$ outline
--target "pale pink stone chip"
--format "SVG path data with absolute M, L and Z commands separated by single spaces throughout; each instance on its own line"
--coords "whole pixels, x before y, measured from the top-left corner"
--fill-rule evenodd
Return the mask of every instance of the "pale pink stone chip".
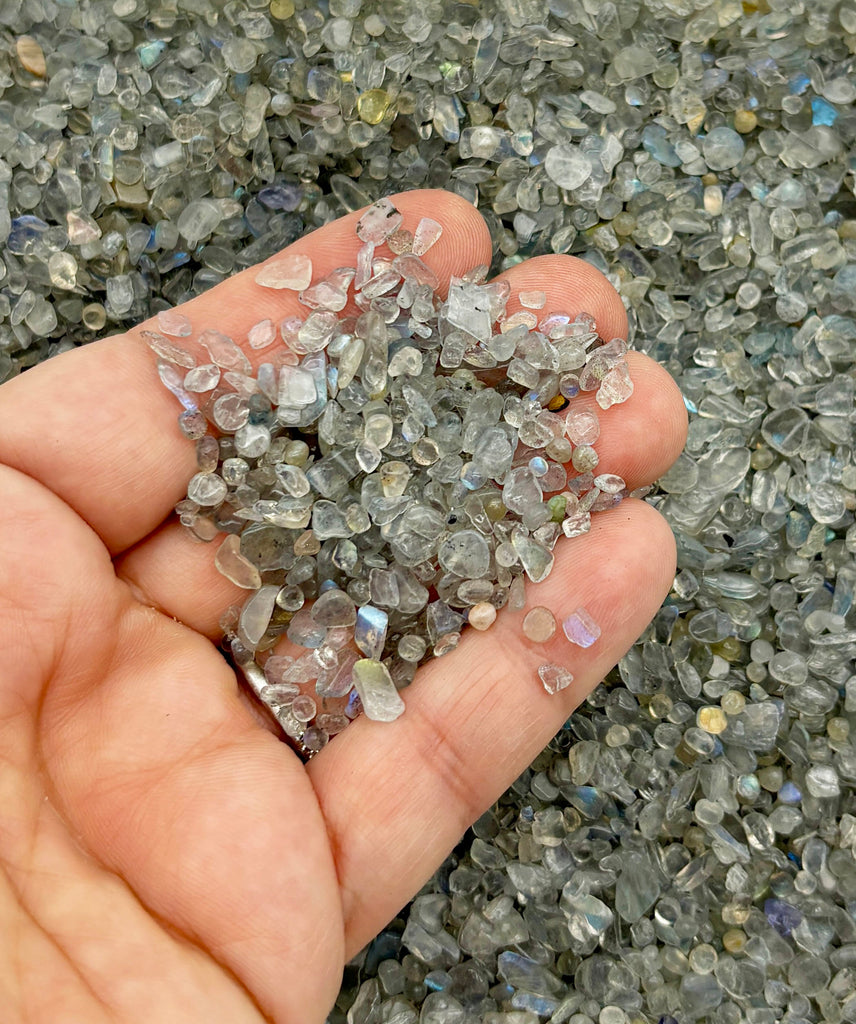
M 279 290 L 286 289 L 296 291 L 301 291 L 309 287 L 312 277 L 312 262 L 309 257 L 299 254 L 291 254 L 277 257 L 267 262 L 256 274 L 255 279 L 256 283 L 264 287 Z

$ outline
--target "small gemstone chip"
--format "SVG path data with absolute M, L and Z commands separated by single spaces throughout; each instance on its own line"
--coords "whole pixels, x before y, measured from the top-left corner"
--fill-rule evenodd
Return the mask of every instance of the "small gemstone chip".
M 537 643 L 544 643 L 550 640 L 556 632 L 557 624 L 554 615 L 547 607 L 538 606 L 531 609 L 524 617 L 522 625 L 523 631 L 527 638 Z
M 383 663 L 374 659 L 360 659 L 354 663 L 352 671 L 353 683 L 360 698 L 366 717 L 376 721 L 390 722 L 399 717 L 404 710 L 404 703 L 396 688 L 389 671 Z
M 538 670 L 538 674 L 545 689 L 549 694 L 554 695 L 560 691 L 567 688 L 573 681 L 574 677 L 570 672 L 560 666 L 550 663 L 539 666 Z
M 562 624 L 563 631 L 569 641 L 581 647 L 586 648 L 590 647 L 601 635 L 600 628 L 585 608 L 581 607 L 566 617 Z
M 312 280 L 313 266 L 310 258 L 300 254 L 291 254 L 277 257 L 267 262 L 256 274 L 255 279 L 256 283 L 266 288 L 281 290 L 285 289 L 299 292 L 308 288 Z
M 190 335 L 192 331 L 192 327 L 190 321 L 185 315 L 174 309 L 160 311 L 157 315 L 158 326 L 164 334 L 174 337 L 186 337 Z
M 497 611 L 494 605 L 487 601 L 483 601 L 473 605 L 470 609 L 468 617 L 468 623 L 474 628 L 480 631 L 484 631 L 490 628 L 496 619 L 497 615 Z
M 412 251 L 413 255 L 420 257 L 426 253 L 439 239 L 443 232 L 443 227 L 436 221 L 427 217 L 420 220 L 413 234 Z
M 542 309 L 546 303 L 546 293 L 539 290 L 537 291 L 521 291 L 518 297 L 521 305 L 528 309 Z
M 277 334 L 277 328 L 271 319 L 265 319 L 251 327 L 248 333 L 248 340 L 250 347 L 257 350 L 266 348 L 276 340 Z

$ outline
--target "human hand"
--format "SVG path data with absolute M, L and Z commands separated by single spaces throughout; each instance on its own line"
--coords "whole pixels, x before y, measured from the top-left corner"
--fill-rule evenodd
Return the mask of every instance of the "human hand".
M 503 612 L 488 633 L 466 632 L 457 650 L 422 667 L 405 695 L 407 712 L 392 725 L 358 719 L 307 765 L 259 723 L 217 647 L 221 611 L 245 595 L 213 568 L 215 546 L 195 542 L 170 514 L 195 470 L 194 446 L 178 432 L 176 403 L 157 381 L 152 353 L 139 336 L 145 324 L 41 364 L 0 388 L 0 478 L 6 518 L 0 540 L 0 856 L 3 900 L 0 915 L 0 993 L 9 1021 L 163 1022 L 321 1022 L 338 992 L 343 964 L 379 931 L 441 863 L 468 825 L 508 787 L 642 631 L 669 588 L 674 572 L 674 544 L 666 523 L 650 506 L 632 499 L 595 518 L 590 534 L 557 545 L 554 571 L 528 597 L 564 616 L 583 604 L 602 626 L 602 638 L 588 650 L 570 646 L 560 633 L 545 645 L 533 645 L 520 630 L 522 616 Z M 632 489 L 653 481 L 670 465 L 683 446 L 686 424 L 680 393 L 665 372 L 643 355 L 629 353 L 635 395 L 602 416 L 599 471 L 618 473 Z M 625 311 L 610 284 L 587 263 L 564 256 L 544 256 L 521 264 L 505 274 L 512 291 L 544 289 L 551 310 L 593 313 L 604 337 L 626 336 Z M 478 211 L 451 193 L 422 191 L 393 198 L 411 231 L 424 214 L 442 222 L 445 233 L 425 257 L 446 288 L 450 276 L 490 260 L 490 238 Z M 250 269 L 181 307 L 198 330 L 212 325 L 240 341 L 258 320 L 298 313 L 296 295 L 259 289 Z M 310 253 L 318 275 L 352 262 L 357 248 L 354 213 L 298 241 L 292 251 Z M 535 671 L 545 661 L 566 665 L 576 678 L 568 689 L 549 697 Z

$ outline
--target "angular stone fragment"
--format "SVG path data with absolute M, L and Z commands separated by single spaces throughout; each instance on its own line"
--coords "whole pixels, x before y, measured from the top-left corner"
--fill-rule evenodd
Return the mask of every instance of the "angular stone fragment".
M 357 610 L 354 632 L 354 640 L 358 648 L 369 658 L 379 659 L 383 652 L 387 635 L 389 616 L 387 612 L 366 603 Z
M 278 585 L 266 585 L 259 588 L 246 602 L 241 612 L 239 627 L 239 638 L 249 649 L 254 650 L 260 642 L 268 626 L 275 607 L 275 602 L 277 594 L 280 589 Z
M 196 358 L 185 349 L 172 343 L 160 333 L 142 329 L 141 336 L 149 347 L 162 359 L 188 369 L 196 365 Z
M 246 356 L 232 339 L 216 329 L 208 328 L 200 335 L 198 341 L 208 350 L 211 360 L 222 369 L 249 375 L 252 373 L 252 367 Z
M 384 198 L 378 201 L 368 208 L 359 220 L 356 227 L 357 236 L 364 242 L 375 245 L 380 244 L 399 227 L 402 221 L 402 216 L 389 199 Z
M 331 588 L 319 596 L 312 606 L 310 612 L 314 620 L 325 627 L 346 626 L 353 625 L 356 620 L 356 609 L 353 601 L 348 594 L 335 588 Z
M 278 397 L 278 403 L 285 406 L 299 408 L 310 406 L 315 402 L 317 395 L 314 377 L 311 373 L 304 369 L 286 365 L 280 371 Z
M 621 363 L 608 371 L 604 377 L 596 393 L 596 400 L 601 409 L 609 409 L 612 405 L 623 403 L 633 394 L 634 386 L 625 363 Z
M 422 256 L 438 241 L 443 232 L 442 225 L 430 218 L 424 217 L 419 222 L 413 234 L 412 252 L 416 256 Z
M 544 162 L 544 168 L 549 178 L 561 188 L 571 190 L 578 188 L 591 176 L 592 170 L 589 160 L 579 147 L 565 143 L 561 143 L 549 149 Z
M 574 678 L 572 674 L 560 666 L 548 663 L 538 667 L 538 674 L 545 689 L 549 694 L 553 695 L 566 688 L 572 683 Z
M 355 662 L 352 671 L 353 683 L 359 696 L 366 717 L 372 720 L 387 722 L 393 721 L 403 713 L 405 705 L 395 686 L 386 666 L 378 660 L 365 658 Z
M 248 342 L 251 348 L 258 350 L 266 348 L 276 340 L 277 330 L 273 321 L 269 319 L 265 319 L 252 326 L 248 333 Z
M 157 317 L 158 325 L 161 331 L 165 334 L 174 337 L 186 337 L 190 335 L 192 331 L 192 327 L 189 320 L 185 315 L 174 309 L 159 311 Z
M 533 582 L 542 582 L 549 574 L 553 566 L 554 558 L 550 550 L 523 530 L 516 530 L 512 535 L 512 544 L 528 577 Z
M 281 290 L 286 289 L 299 292 L 309 287 L 312 277 L 313 268 L 311 259 L 307 256 L 300 254 L 288 254 L 274 258 L 266 263 L 255 275 L 256 283 L 266 288 Z
M 240 536 L 233 534 L 229 534 L 220 546 L 215 557 L 215 566 L 228 579 L 238 586 L 247 589 L 258 589 L 261 585 L 261 578 L 258 568 L 240 553 Z
M 65 290 L 73 290 L 77 282 L 78 263 L 72 254 L 65 252 L 56 252 L 51 254 L 47 264 L 51 282 L 56 287 Z
M 580 607 L 563 620 L 562 627 L 565 634 L 569 641 L 583 648 L 588 648 L 600 637 L 601 629 L 585 608 Z
M 100 238 L 102 234 L 101 229 L 91 216 L 75 211 L 69 211 L 66 215 L 66 221 L 70 245 L 82 245 Z
M 546 303 L 546 292 L 538 290 L 521 291 L 518 297 L 521 305 L 529 309 L 542 309 Z
M 159 359 L 157 366 L 158 375 L 162 383 L 179 401 L 187 411 L 196 411 L 197 407 L 195 398 L 184 389 L 184 376 L 173 363 Z
M 184 379 L 184 385 L 187 390 L 196 393 L 203 393 L 212 390 L 218 383 L 220 379 L 220 368 L 212 363 L 198 366 L 188 371 Z
M 441 545 L 438 552 L 438 559 L 442 567 L 447 571 L 468 579 L 484 576 L 488 571 L 490 560 L 490 550 L 486 538 L 475 530 L 463 530 L 448 536 Z

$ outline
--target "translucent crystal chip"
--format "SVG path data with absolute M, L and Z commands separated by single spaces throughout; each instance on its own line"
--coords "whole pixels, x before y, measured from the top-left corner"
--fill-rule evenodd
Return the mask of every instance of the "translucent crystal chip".
M 745 151 L 745 142 L 737 132 L 725 125 L 711 130 L 704 139 L 702 147 L 705 161 L 710 169 L 716 171 L 727 170 L 737 165 L 742 158 Z
M 286 365 L 281 368 L 279 378 L 278 403 L 284 406 L 301 408 L 312 405 L 316 401 L 317 395 L 314 375 L 307 370 L 297 367 Z
M 299 292 L 309 287 L 312 279 L 313 267 L 311 259 L 307 256 L 300 254 L 288 254 L 275 257 L 266 263 L 254 274 L 256 283 L 266 288 L 281 290 L 286 289 Z
M 417 634 L 406 634 L 400 638 L 397 649 L 398 655 L 404 660 L 410 662 L 419 662 L 424 655 L 427 648 L 426 640 Z
M 258 350 L 266 348 L 276 340 L 277 334 L 277 328 L 271 319 L 265 319 L 252 326 L 248 333 L 248 342 L 251 348 Z
M 557 624 L 553 613 L 544 606 L 536 606 L 527 613 L 523 620 L 522 629 L 526 637 L 536 643 L 545 643 L 553 637 L 557 629 Z
M 439 239 L 442 235 L 443 231 L 442 225 L 428 217 L 422 217 L 413 233 L 412 254 L 420 257 L 426 253 Z
M 357 111 L 360 118 L 368 124 L 375 125 L 382 121 L 390 104 L 390 96 L 385 90 L 378 88 L 369 90 L 358 97 L 357 104 Z
M 159 311 L 156 318 L 160 329 L 164 334 L 174 337 L 188 337 L 192 332 L 192 326 L 189 319 L 182 313 L 174 309 Z
M 570 672 L 560 666 L 550 663 L 546 663 L 538 667 L 538 675 L 547 693 L 554 695 L 560 691 L 567 688 L 573 681 L 574 677 Z
M 548 150 L 544 163 L 545 170 L 549 178 L 562 189 L 572 190 L 578 188 L 591 176 L 592 170 L 590 162 L 582 150 L 573 144 L 561 143 L 552 147 Z
M 244 426 L 249 418 L 249 404 L 246 398 L 236 394 L 228 393 L 218 397 L 214 402 L 212 413 L 213 420 L 217 427 L 228 432 L 233 432 Z
M 488 341 L 492 334 L 493 316 L 490 296 L 483 292 L 475 286 L 465 282 L 452 281 L 449 290 L 446 311 L 446 315 L 450 323 L 460 328 L 480 341 Z
M 352 599 L 344 592 L 337 589 L 330 589 L 318 597 L 311 609 L 311 613 L 314 620 L 321 625 L 328 627 L 353 625 L 356 620 L 357 612 Z
M 311 308 L 338 312 L 345 308 L 348 298 L 348 288 L 355 275 L 355 270 L 348 268 L 343 268 L 334 271 L 329 275 L 314 285 L 300 291 L 298 298 L 301 303 Z
M 590 647 L 601 635 L 601 629 L 585 608 L 580 607 L 563 620 L 562 627 L 567 639 L 572 643 L 584 648 Z
M 65 252 L 57 252 L 51 254 L 48 260 L 48 270 L 52 284 L 56 287 L 67 290 L 72 290 L 76 287 L 77 279 L 78 263 L 72 254 Z
M 538 290 L 521 291 L 518 296 L 521 305 L 529 309 L 542 309 L 546 303 L 546 292 Z
M 181 413 L 178 418 L 179 427 L 184 436 L 192 440 L 198 440 L 206 434 L 208 425 L 206 420 L 203 414 L 197 410 L 193 409 L 188 409 Z
M 196 365 L 196 358 L 185 349 L 171 342 L 161 334 L 146 330 L 141 330 L 141 336 L 149 347 L 162 359 L 188 369 Z
M 596 468 L 599 462 L 599 457 L 594 448 L 590 445 L 580 445 L 572 451 L 572 464 L 574 469 L 579 473 L 586 473 Z
M 221 206 L 212 199 L 199 199 L 191 202 L 182 210 L 176 222 L 178 230 L 190 244 L 194 244 L 209 236 L 219 225 L 223 216 Z
M 248 648 L 254 650 L 261 641 L 267 629 L 275 607 L 275 600 L 279 589 L 278 585 L 264 585 L 254 592 L 245 603 L 240 616 L 238 636 Z
M 356 227 L 357 236 L 363 241 L 376 245 L 383 243 L 390 234 L 397 230 L 402 221 L 402 215 L 388 199 L 381 199 L 368 208 L 359 220 Z
M 610 494 L 617 494 L 624 490 L 626 486 L 624 479 L 616 474 L 602 474 L 595 477 L 593 482 L 595 487 L 604 492 Z
M 159 359 L 157 366 L 158 376 L 164 385 L 179 401 L 186 410 L 196 411 L 196 402 L 192 395 L 184 389 L 184 376 L 174 364 Z
M 353 667 L 353 682 L 362 704 L 366 717 L 376 721 L 390 722 L 399 717 L 404 711 L 404 703 L 398 692 L 386 666 L 378 660 L 365 658 L 356 661 Z
M 241 588 L 256 590 L 261 586 L 261 576 L 257 567 L 240 553 L 241 541 L 239 535 L 229 534 L 218 549 L 215 558 L 215 565 L 220 572 L 233 583 Z
M 209 391 L 216 387 L 220 379 L 221 369 L 212 363 L 194 367 L 187 372 L 184 379 L 184 385 L 187 390 L 196 393 L 201 393 Z
M 251 364 L 245 355 L 232 339 L 216 329 L 208 328 L 199 336 L 198 341 L 208 352 L 212 361 L 223 369 L 237 372 L 248 375 L 252 373 Z
M 634 386 L 625 363 L 621 363 L 608 371 L 603 378 L 596 394 L 596 400 L 601 409 L 609 409 L 612 405 L 623 403 L 633 394 Z
M 594 445 L 600 436 L 600 424 L 597 414 L 591 410 L 572 410 L 566 419 L 566 433 L 574 445 Z
M 357 610 L 354 639 L 357 646 L 369 659 L 376 659 L 380 657 L 383 651 L 386 640 L 389 618 L 388 614 L 381 609 L 365 604 Z
M 490 548 L 484 536 L 473 530 L 462 530 L 447 537 L 440 546 L 438 552 L 438 559 L 442 567 L 448 571 L 465 578 L 483 577 L 488 570 L 490 559 Z

